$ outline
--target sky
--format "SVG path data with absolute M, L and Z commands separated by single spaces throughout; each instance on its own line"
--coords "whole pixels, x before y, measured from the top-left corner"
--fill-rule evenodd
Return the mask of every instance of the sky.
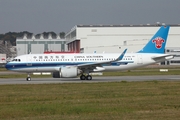
M 114 25 L 125 24 L 127 25 L 132 24 L 136 25 L 141 24 L 154 24 L 157 22 L 169 24 L 180 24 L 180 0 L 0 0 L 0 35 L 9 32 L 19 32 L 26 31 L 31 32 L 35 34 L 44 32 L 48 32 L 52 31 L 56 33 L 67 32 L 76 25 Z

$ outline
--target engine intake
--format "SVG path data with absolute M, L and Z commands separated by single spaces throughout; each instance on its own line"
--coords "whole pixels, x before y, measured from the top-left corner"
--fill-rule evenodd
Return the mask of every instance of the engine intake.
M 81 70 L 76 67 L 62 67 L 64 68 L 60 68 L 58 72 L 53 72 L 53 78 L 73 78 L 78 76 L 81 72 Z

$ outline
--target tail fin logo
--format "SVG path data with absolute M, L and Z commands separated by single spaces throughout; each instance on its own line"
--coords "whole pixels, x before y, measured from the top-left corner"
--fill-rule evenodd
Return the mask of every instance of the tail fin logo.
M 155 43 L 155 47 L 158 49 L 159 49 L 163 46 L 161 45 L 166 41 L 164 39 L 160 37 L 157 37 L 151 41 L 154 43 Z

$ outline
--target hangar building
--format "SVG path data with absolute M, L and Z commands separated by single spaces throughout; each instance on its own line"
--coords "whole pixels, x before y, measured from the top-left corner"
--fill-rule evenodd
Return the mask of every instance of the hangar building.
M 36 38 L 35 36 L 27 37 L 25 34 L 23 38 L 17 38 L 16 41 L 17 56 L 25 54 L 30 54 L 28 53 L 37 54 L 46 52 L 57 51 L 67 51 L 66 39 L 65 41 L 65 39 L 61 39 L 58 35 L 56 38 L 53 38 L 50 34 L 46 39 L 43 35 L 43 34 L 39 37 L 41 38 Z
M 144 46 L 160 27 L 160 24 L 156 24 L 152 25 L 148 24 L 146 25 L 77 25 L 70 30 L 71 31 L 66 34 L 65 39 L 67 40 L 68 50 L 72 51 L 76 51 L 80 50 L 81 53 L 121 53 L 124 49 L 128 48 L 127 52 L 131 53 L 132 52 L 136 52 L 143 48 Z M 172 54 L 176 54 L 177 56 L 172 60 L 164 64 L 169 64 L 173 65 L 180 64 L 180 24 L 176 24 L 178 25 L 169 25 L 171 26 L 169 32 L 168 40 L 166 44 L 166 52 Z
M 73 27 L 69 33 L 67 33 L 65 38 L 69 41 L 68 44 L 68 48 L 69 50 L 73 50 L 75 51 L 80 48 L 81 52 L 86 53 L 90 53 L 95 52 L 100 53 L 105 52 L 109 53 L 110 52 L 117 53 L 121 52 L 126 48 L 128 48 L 128 52 L 136 52 L 140 50 L 149 40 L 155 33 L 159 28 L 159 25 L 78 25 L 74 27 Z M 167 49 L 169 47 L 180 47 L 180 25 L 170 25 L 171 27 L 169 33 L 168 40 L 166 45 Z

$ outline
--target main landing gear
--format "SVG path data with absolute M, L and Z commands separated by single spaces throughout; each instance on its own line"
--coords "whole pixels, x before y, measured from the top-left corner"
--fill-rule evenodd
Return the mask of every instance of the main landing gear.
M 31 81 L 31 78 L 29 72 L 26 79 L 27 81 Z
M 85 76 L 85 75 L 82 74 L 80 77 L 81 80 L 92 80 L 92 76 L 90 75 Z

